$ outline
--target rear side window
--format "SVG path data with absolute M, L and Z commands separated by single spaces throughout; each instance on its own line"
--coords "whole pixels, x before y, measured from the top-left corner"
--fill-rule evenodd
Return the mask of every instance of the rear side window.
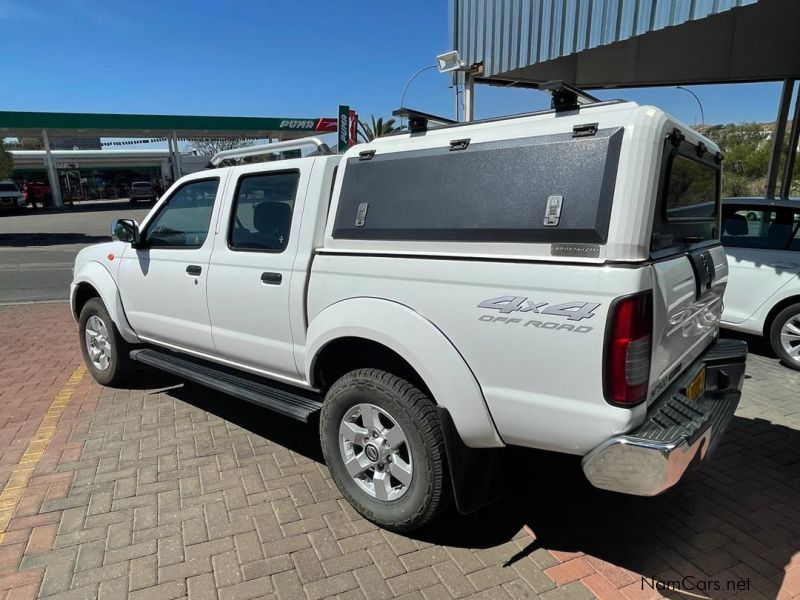
M 383 154 L 379 151 L 367 160 L 349 159 L 345 170 L 332 237 L 343 239 L 496 242 L 571 242 L 602 243 L 606 242 L 623 132 L 622 128 L 609 128 L 588 137 L 573 137 L 572 133 L 479 143 L 449 147 Z M 561 206 L 557 221 L 546 226 L 545 217 L 552 202 Z
M 233 209 L 228 241 L 230 249 L 271 252 L 281 252 L 286 248 L 289 237 L 294 203 L 299 180 L 299 171 L 242 176 L 239 180 Z
M 717 183 L 717 170 L 705 163 L 677 154 L 674 158 L 668 175 L 666 195 L 666 220 L 693 219 L 709 219 L 714 217 L 716 213 Z
M 778 250 L 800 250 L 800 212 L 784 207 L 769 208 L 759 207 L 725 206 L 723 210 L 722 241 L 724 245 L 732 247 L 752 248 Z
M 671 137 L 665 142 L 664 155 L 658 192 L 657 208 L 654 218 L 651 242 L 651 254 L 655 257 L 681 252 L 694 245 L 716 240 L 719 236 L 720 170 L 717 158 L 708 151 L 699 152 L 697 147 L 685 141 L 674 144 Z

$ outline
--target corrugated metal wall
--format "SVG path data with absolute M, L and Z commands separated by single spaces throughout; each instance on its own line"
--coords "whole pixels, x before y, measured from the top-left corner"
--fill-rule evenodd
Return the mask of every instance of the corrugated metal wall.
M 453 46 L 467 64 L 484 61 L 484 77 L 490 77 L 515 69 L 557 58 L 689 21 L 699 19 L 737 7 L 755 4 L 759 0 L 450 0 L 451 28 Z

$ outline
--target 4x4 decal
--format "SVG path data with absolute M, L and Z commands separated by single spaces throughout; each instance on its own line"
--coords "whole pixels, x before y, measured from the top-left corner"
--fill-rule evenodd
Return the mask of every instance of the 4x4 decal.
M 477 308 L 497 309 L 500 313 L 507 314 L 515 312 L 540 314 L 564 317 L 571 321 L 579 321 L 592 318 L 595 310 L 599 307 L 600 303 L 594 303 L 575 301 L 551 305 L 546 302 L 534 302 L 525 297 L 507 296 L 503 296 L 485 300 L 479 304 Z

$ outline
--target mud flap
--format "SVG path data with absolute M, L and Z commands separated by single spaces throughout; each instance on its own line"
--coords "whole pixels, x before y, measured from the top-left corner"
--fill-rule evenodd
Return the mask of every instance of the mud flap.
M 466 446 L 462 440 L 447 409 L 437 406 L 440 425 L 444 436 L 449 471 L 457 510 L 462 514 L 469 514 L 499 499 L 509 491 L 507 484 L 508 478 L 503 476 L 505 466 L 501 455 L 507 448 L 471 448 Z

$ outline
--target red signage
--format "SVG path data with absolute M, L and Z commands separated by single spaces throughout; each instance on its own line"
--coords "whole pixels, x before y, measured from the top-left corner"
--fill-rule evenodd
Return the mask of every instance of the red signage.
M 320 132 L 326 132 L 335 133 L 337 130 L 338 121 L 337 118 L 319 118 L 316 122 L 315 127 L 315 131 Z

